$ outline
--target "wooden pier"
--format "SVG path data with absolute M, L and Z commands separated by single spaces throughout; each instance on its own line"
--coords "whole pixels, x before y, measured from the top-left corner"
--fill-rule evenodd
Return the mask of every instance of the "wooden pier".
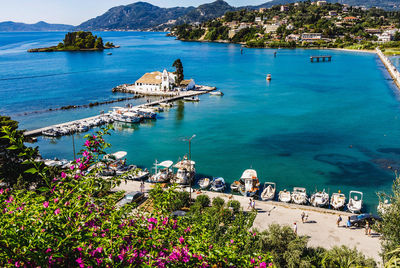
M 320 61 L 324 62 L 326 61 L 331 62 L 332 56 L 312 56 L 311 55 L 310 60 L 313 64 L 315 58 L 316 62 L 320 62 Z
M 159 103 L 164 103 L 173 102 L 187 97 L 191 97 L 206 94 L 212 91 L 216 90 L 216 87 L 200 86 L 196 86 L 196 90 L 192 90 L 185 92 L 180 92 L 179 95 L 173 96 L 168 98 L 162 99 L 148 103 L 146 103 L 132 107 L 132 109 L 137 108 L 143 108 L 155 106 L 161 104 Z M 24 137 L 33 137 L 42 135 L 42 131 L 48 131 L 48 130 L 60 127 L 65 127 L 74 124 L 80 123 L 84 121 L 96 119 L 100 118 L 104 116 L 109 116 L 109 113 L 105 113 L 103 114 L 91 117 L 58 124 L 53 125 L 37 129 L 24 132 Z

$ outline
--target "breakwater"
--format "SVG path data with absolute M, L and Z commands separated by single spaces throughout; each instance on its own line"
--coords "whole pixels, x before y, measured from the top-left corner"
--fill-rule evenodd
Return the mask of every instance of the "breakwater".
M 388 71 L 398 88 L 400 89 L 400 73 L 397 69 L 389 59 L 389 58 L 385 56 L 379 48 L 376 48 L 376 50 L 377 54 Z

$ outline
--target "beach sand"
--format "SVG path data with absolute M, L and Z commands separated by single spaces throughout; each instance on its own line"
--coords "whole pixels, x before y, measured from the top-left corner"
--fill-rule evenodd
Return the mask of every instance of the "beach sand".
M 271 201 L 260 201 L 256 200 L 256 208 L 258 213 L 254 223 L 254 227 L 261 231 L 267 229 L 270 224 L 276 224 L 293 226 L 294 221 L 298 226 L 298 234 L 308 236 L 309 240 L 308 245 L 314 247 L 322 247 L 328 249 L 337 246 L 345 245 L 351 248 L 356 248 L 366 256 L 374 259 L 378 263 L 382 261 L 379 255 L 380 249 L 380 235 L 372 233 L 371 237 L 365 236 L 365 229 L 349 229 L 344 227 L 348 216 L 353 214 L 324 209 L 314 208 L 310 206 L 301 206 Z M 220 193 L 205 191 L 200 192 L 202 193 L 193 192 L 191 197 L 195 198 L 200 194 L 207 194 L 211 199 L 218 196 L 226 200 L 238 200 L 241 204 L 244 210 L 248 210 L 249 198 L 243 196 Z M 134 181 L 129 181 L 125 182 L 113 190 L 135 191 L 139 191 L 140 187 L 140 182 Z M 303 224 L 301 220 L 301 215 L 303 211 L 308 215 L 308 220 Z M 338 228 L 335 222 L 340 214 L 343 220 Z M 145 186 L 146 191 L 152 188 L 152 184 L 146 183 Z

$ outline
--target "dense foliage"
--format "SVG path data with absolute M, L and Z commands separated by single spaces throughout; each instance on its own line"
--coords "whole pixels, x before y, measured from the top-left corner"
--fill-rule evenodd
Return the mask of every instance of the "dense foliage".
M 61 42 L 56 48 L 68 50 L 91 49 L 98 49 L 100 50 L 105 48 L 102 38 L 100 37 L 95 36 L 90 32 L 78 31 L 80 32 L 70 32 L 66 34 L 62 44 Z M 107 44 L 111 45 L 112 44 L 108 42 Z
M 340 48 L 353 46 L 358 49 L 371 49 L 377 46 L 378 37 L 368 30 L 373 29 L 382 29 L 390 27 L 400 27 L 400 11 L 386 11 L 381 9 L 373 8 L 367 10 L 355 7 L 346 7 L 337 3 L 323 5 L 319 6 L 307 1 L 286 5 L 287 10 L 281 10 L 281 5 L 276 5 L 262 11 L 249 9 L 244 9 L 233 11 L 229 11 L 222 17 L 205 22 L 199 25 L 182 24 L 173 29 L 173 33 L 181 40 L 192 40 L 225 41 L 245 44 L 249 47 L 284 47 L 288 48 L 299 47 L 321 47 Z M 320 33 L 323 38 L 313 41 L 302 41 L 300 36 L 304 33 Z M 394 47 L 399 46 L 400 32 L 394 36 Z M 291 40 L 296 36 L 300 40 Z M 267 30 L 269 26 L 274 30 Z
M 184 74 L 183 65 L 180 59 L 176 59 L 178 60 L 175 60 L 172 66 L 175 67 L 176 70 L 175 70 L 174 74 L 176 74 L 175 84 L 176 83 L 179 87 L 180 83 L 184 80 Z

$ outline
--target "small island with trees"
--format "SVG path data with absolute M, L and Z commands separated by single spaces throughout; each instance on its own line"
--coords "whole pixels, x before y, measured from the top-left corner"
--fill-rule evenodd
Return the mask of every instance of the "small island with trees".
M 92 32 L 79 31 L 77 32 L 70 32 L 66 34 L 64 40 L 57 45 L 58 46 L 54 46 L 43 48 L 28 49 L 28 52 L 45 52 L 66 51 L 101 51 L 105 49 L 117 48 L 120 46 L 115 46 L 113 43 L 109 42 L 104 43 L 102 38 L 92 34 Z

